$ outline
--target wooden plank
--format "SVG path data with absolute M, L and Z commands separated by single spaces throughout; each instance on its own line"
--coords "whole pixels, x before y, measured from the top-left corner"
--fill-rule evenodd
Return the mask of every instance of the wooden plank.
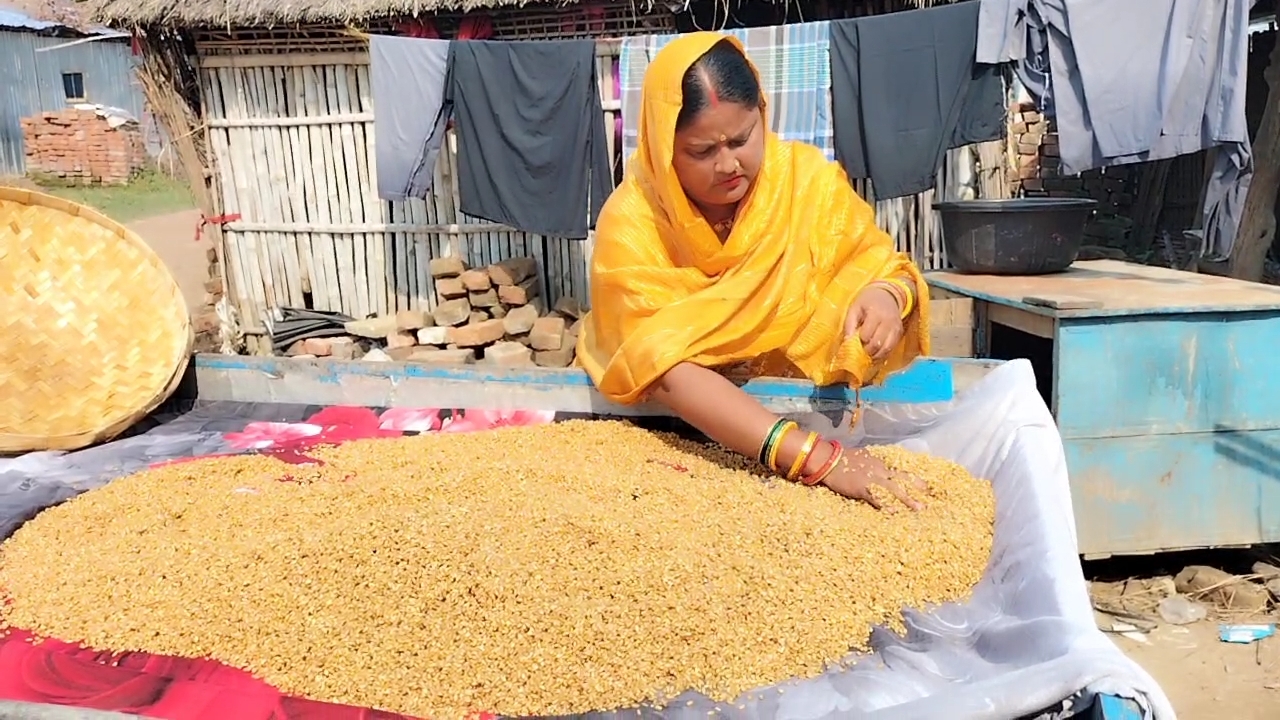
M 960 298 L 968 298 L 969 296 L 959 293 L 951 291 L 941 287 L 930 286 L 929 291 L 930 302 L 931 308 L 936 301 Z
M 294 232 L 317 233 L 341 233 L 350 234 L 362 232 L 424 234 L 465 235 L 493 232 L 508 232 L 512 230 L 509 226 L 497 223 L 469 223 L 429 224 L 409 222 L 321 223 L 308 222 L 280 223 L 249 222 L 238 221 L 226 224 L 227 228 L 240 232 Z
M 1100 300 L 1067 295 L 1050 295 L 1036 296 L 1026 296 L 1022 300 L 1025 304 L 1062 310 L 1085 309 L 1095 309 L 1102 308 L 1103 304 Z
M 1064 440 L 1080 553 L 1089 556 L 1136 554 L 1280 542 L 1280 475 L 1274 455 L 1280 444 L 1280 430 L 1230 431 Z
M 1169 313 L 1189 313 L 1280 309 L 1280 287 L 1112 260 L 1077 261 L 1068 271 L 1042 276 L 1006 276 L 972 275 L 941 271 L 928 273 L 926 277 L 931 286 L 999 304 L 1014 306 L 1040 313 L 1074 317 Z M 1100 307 L 1060 310 L 1029 305 L 1025 297 L 1069 296 L 1099 303 Z
M 1027 312 L 1015 307 L 988 303 L 986 308 L 988 322 L 1016 329 L 1041 338 L 1053 339 L 1056 326 L 1054 317 Z
M 934 298 L 930 300 L 929 307 L 930 316 L 929 321 L 932 327 L 942 327 L 959 326 L 973 328 L 974 315 L 973 308 L 974 301 L 970 298 L 957 296 L 950 298 Z
M 334 65 L 367 65 L 370 59 L 367 52 L 329 52 L 323 53 L 245 54 L 239 55 L 205 55 L 200 58 L 200 66 L 208 68 L 296 67 Z
M 222 119 L 211 119 L 207 121 L 210 127 L 224 127 L 228 128 L 249 127 L 288 127 L 318 125 L 346 125 L 371 123 L 374 118 L 373 113 L 366 113 L 341 112 L 308 117 L 265 117 Z
M 1275 358 L 1280 357 L 1280 310 L 1248 312 L 1185 314 L 1175 316 L 1061 319 L 1057 343 L 1056 418 L 1063 438 L 1134 436 L 1174 433 L 1206 433 L 1221 430 L 1280 430 L 1280 374 L 1274 373 Z M 1280 468 L 1280 449 L 1276 450 L 1276 466 Z
M 972 327 L 952 326 L 948 327 L 932 327 L 930 331 L 931 357 L 939 357 L 973 358 L 975 354 L 974 349 L 974 331 Z
M 959 357 L 970 358 L 974 356 L 974 312 L 972 299 L 963 297 L 942 299 L 932 299 L 930 303 L 930 332 L 931 356 L 942 357 Z

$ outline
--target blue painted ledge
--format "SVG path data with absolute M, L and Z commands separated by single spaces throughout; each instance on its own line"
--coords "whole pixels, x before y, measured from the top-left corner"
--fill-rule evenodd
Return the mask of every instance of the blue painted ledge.
M 201 354 L 194 357 L 198 396 L 203 399 L 222 400 L 384 405 L 416 404 L 438 398 L 441 404 L 474 398 L 479 405 L 528 403 L 522 407 L 560 409 L 568 411 L 619 409 L 601 398 L 583 370 L 532 368 L 507 369 L 477 365 L 446 367 L 397 362 L 372 362 Z M 958 374 L 975 379 L 996 364 L 991 361 L 944 358 L 920 358 L 907 368 L 889 377 L 883 386 L 865 388 L 860 395 L 868 403 L 924 403 L 950 400 L 957 390 Z M 853 406 L 856 394 L 846 386 L 817 387 L 807 381 L 775 378 L 759 378 L 745 382 L 744 389 L 773 409 L 783 411 Z

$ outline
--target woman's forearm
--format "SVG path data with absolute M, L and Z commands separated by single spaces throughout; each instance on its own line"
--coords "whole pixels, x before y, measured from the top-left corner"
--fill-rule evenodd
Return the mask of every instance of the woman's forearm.
M 664 375 L 653 388 L 651 398 L 716 442 L 749 458 L 755 459 L 767 435 L 778 418 L 739 387 L 715 371 L 689 363 L 681 363 Z M 784 436 L 777 454 L 777 468 L 784 474 L 801 453 L 807 433 L 792 430 Z M 805 472 L 811 472 L 816 460 L 825 460 L 826 448 L 813 453 L 806 465 Z

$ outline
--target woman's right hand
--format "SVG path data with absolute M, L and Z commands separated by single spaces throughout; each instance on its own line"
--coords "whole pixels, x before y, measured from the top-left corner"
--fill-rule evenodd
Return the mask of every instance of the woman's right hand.
M 922 493 L 928 489 L 922 481 L 891 470 L 881 461 L 864 450 L 848 449 L 832 471 L 823 482 L 828 488 L 844 497 L 864 502 L 879 510 L 882 506 L 872 491 L 874 485 L 887 490 L 892 496 L 912 510 L 922 509 L 923 504 L 912 498 L 905 490 L 904 485 L 910 485 Z

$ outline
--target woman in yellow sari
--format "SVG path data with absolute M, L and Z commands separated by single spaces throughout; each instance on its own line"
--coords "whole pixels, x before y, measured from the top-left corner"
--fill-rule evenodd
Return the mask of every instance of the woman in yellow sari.
M 577 344 L 578 359 L 604 397 L 623 404 L 654 400 L 720 444 L 757 460 L 781 476 L 880 506 L 871 490 L 877 484 L 911 507 L 917 506 L 891 472 L 870 455 L 818 437 L 770 413 L 721 373 L 744 363 L 757 375 L 803 376 L 820 385 L 844 382 L 857 387 L 878 381 L 928 351 L 927 288 L 919 272 L 875 223 L 871 207 L 855 193 L 841 167 L 810 145 L 782 140 L 768 128 L 759 77 L 736 38 L 706 32 L 681 35 L 652 60 L 644 79 L 639 144 L 624 182 L 609 198 L 598 220 L 590 276 L 592 308 Z

